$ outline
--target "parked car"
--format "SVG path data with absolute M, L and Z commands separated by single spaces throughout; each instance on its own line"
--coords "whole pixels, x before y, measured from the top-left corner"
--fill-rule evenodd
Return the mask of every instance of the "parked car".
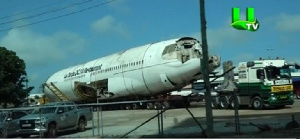
M 20 128 L 17 132 L 23 137 L 28 137 L 31 135 L 42 135 L 45 137 L 56 137 L 58 132 L 61 131 L 68 129 L 76 129 L 80 131 L 84 131 L 87 124 L 87 121 L 92 120 L 92 110 L 89 108 L 79 108 L 72 102 L 55 102 L 53 103 L 48 103 L 40 106 L 33 110 L 32 113 L 20 119 Z
M 12 137 L 16 137 L 19 136 L 17 131 L 19 128 L 19 119 L 27 115 L 28 113 L 26 111 L 20 110 L 3 110 L 1 111 L 0 112 L 0 138 Z

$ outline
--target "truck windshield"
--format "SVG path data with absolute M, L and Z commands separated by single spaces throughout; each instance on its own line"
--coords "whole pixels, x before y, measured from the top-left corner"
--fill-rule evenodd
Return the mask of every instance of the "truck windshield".
M 35 109 L 32 111 L 32 114 L 41 114 L 39 113 L 44 114 L 51 113 L 55 113 L 57 107 L 47 107 L 43 108 Z
M 274 79 L 287 78 L 289 79 L 291 76 L 291 72 L 289 68 L 288 67 L 284 67 L 278 68 L 279 67 L 269 66 L 271 67 L 267 67 L 266 70 L 267 74 L 267 78 L 270 80 Z

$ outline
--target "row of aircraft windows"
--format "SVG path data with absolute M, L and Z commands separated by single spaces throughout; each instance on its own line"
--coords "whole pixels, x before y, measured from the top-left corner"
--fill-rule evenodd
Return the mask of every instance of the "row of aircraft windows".
M 138 61 L 125 64 L 121 65 L 108 68 L 104 70 L 101 70 L 100 73 L 105 72 L 107 72 L 115 70 L 119 70 L 119 69 L 128 67 L 135 66 L 143 64 L 143 59 L 142 61 Z

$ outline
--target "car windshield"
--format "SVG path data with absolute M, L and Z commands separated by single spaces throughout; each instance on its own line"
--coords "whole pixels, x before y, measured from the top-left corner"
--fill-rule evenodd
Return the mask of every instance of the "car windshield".
M 32 114 L 44 114 L 51 113 L 55 113 L 57 107 L 43 107 L 45 108 L 41 108 L 35 109 L 33 110 Z

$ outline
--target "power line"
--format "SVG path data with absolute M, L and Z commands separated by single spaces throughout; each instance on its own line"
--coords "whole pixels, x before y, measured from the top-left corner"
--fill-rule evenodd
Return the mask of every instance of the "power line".
M 47 7 L 49 7 L 53 5 L 56 5 L 61 2 L 65 1 L 66 0 L 61 0 L 58 2 L 56 2 L 45 5 L 35 8 L 23 11 L 13 14 L 0 17 L 0 19 L 4 19 L 14 16 L 21 15 L 25 13 L 31 12 L 36 10 L 43 9 Z
M 4 22 L 0 22 L 0 25 L 2 25 L 15 22 L 18 21 L 26 19 L 34 18 L 40 16 L 50 13 L 52 13 L 63 10 L 79 5 L 87 3 L 92 1 L 93 0 L 88 0 L 86 1 L 77 3 L 73 3 L 64 7 L 59 8 L 47 11 L 33 15 L 32 15 L 25 17 L 20 18 L 9 21 Z
M 5 29 L 0 30 L 0 32 L 7 31 L 13 29 L 20 28 L 28 26 L 37 24 L 53 20 L 68 16 L 78 13 L 88 10 L 101 6 L 106 5 L 104 4 L 108 4 L 114 1 L 117 1 L 115 0 L 112 0 L 102 3 L 92 6 L 88 7 L 89 8 L 82 9 L 77 11 L 62 15 L 47 19 L 38 21 L 36 22 L 31 23 L 23 25 L 18 26 Z

